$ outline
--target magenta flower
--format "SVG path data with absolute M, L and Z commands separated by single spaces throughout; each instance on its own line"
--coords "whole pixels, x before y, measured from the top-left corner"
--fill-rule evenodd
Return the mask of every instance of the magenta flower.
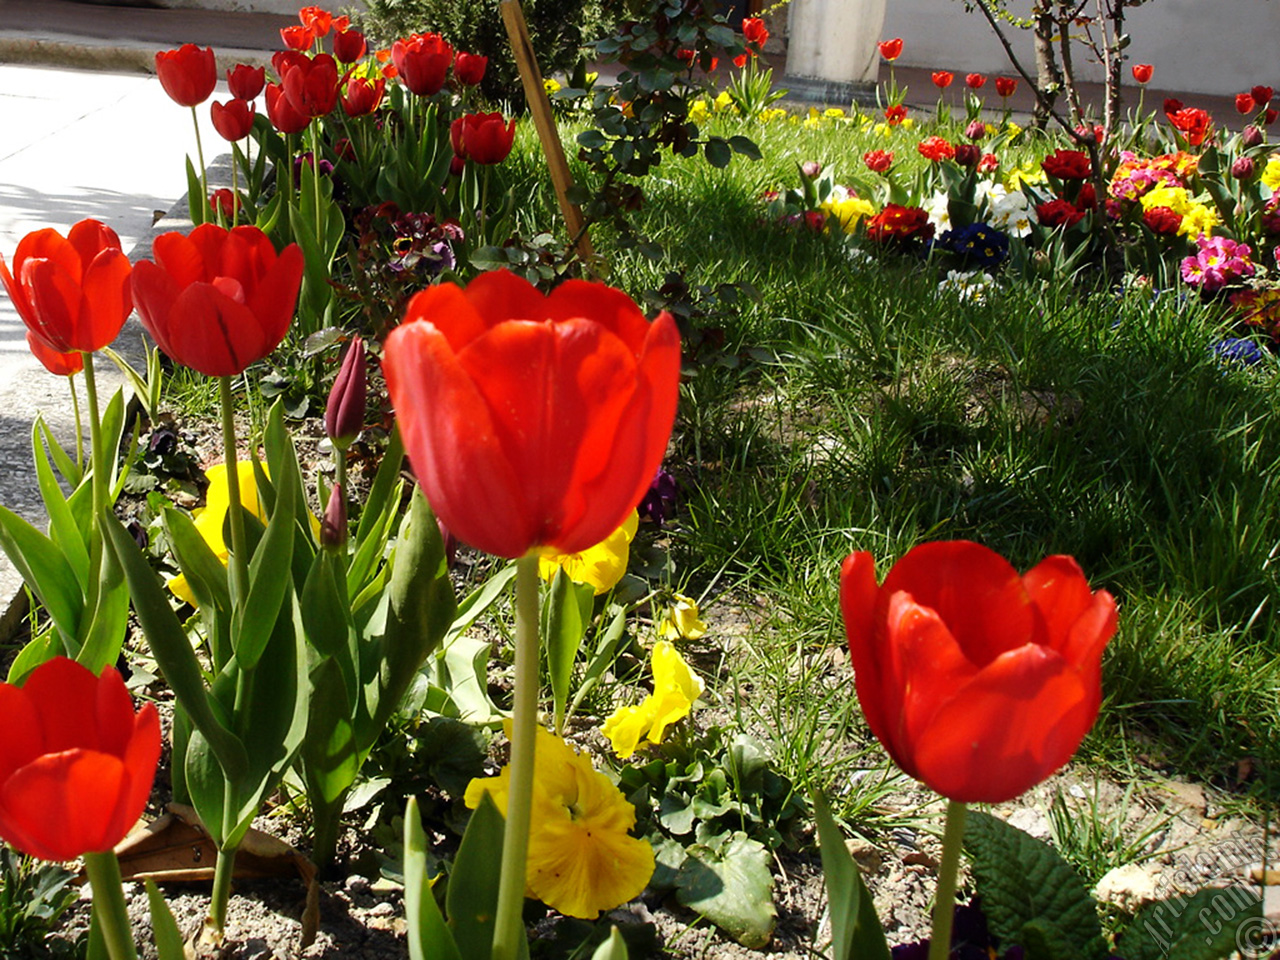
M 1244 278 L 1253 276 L 1255 268 L 1250 259 L 1251 247 L 1224 237 L 1207 237 L 1201 233 L 1196 242 L 1198 249 L 1197 253 L 1184 259 L 1181 266 L 1182 278 L 1191 285 L 1198 287 L 1205 293 L 1214 293 L 1226 286 Z

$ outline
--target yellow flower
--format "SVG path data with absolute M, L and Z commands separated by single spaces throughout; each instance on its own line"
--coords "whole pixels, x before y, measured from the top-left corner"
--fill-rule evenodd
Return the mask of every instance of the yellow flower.
M 844 110 L 840 108 L 828 108 L 823 112 L 823 116 L 834 119 L 843 118 L 847 115 Z
M 224 566 L 228 563 L 229 550 L 223 539 L 224 522 L 230 503 L 226 463 L 211 466 L 205 473 L 209 483 L 206 495 L 206 506 L 193 512 L 194 525 L 211 550 Z M 267 518 L 259 502 L 252 461 L 237 461 L 241 503 L 244 509 L 265 522 Z M 187 603 L 197 605 L 184 574 L 180 574 L 166 582 L 170 591 Z M 264 473 L 268 469 L 263 462 Z
M 875 215 L 877 211 L 871 202 L 862 198 L 851 196 L 847 196 L 839 199 L 830 198 L 821 204 L 819 208 L 837 217 L 845 233 L 854 233 L 858 223 L 863 217 L 870 217 Z
M 1177 232 L 1181 235 L 1193 238 L 1198 237 L 1201 233 L 1210 234 L 1212 230 L 1220 221 L 1215 210 L 1193 198 L 1186 188 L 1165 185 L 1152 188 L 1139 199 L 1144 212 L 1156 207 L 1167 207 L 1183 217 Z
M 873 134 L 879 136 L 887 137 L 891 136 L 891 127 L 885 123 L 881 122 L 875 124 L 873 128 Z
M 783 108 L 766 108 L 759 113 L 757 118 L 760 123 L 768 123 L 787 116 L 787 111 Z
M 915 118 L 907 117 L 901 121 L 901 127 L 905 130 L 913 129 L 916 124 Z
M 710 112 L 706 99 L 698 99 L 692 103 L 688 112 L 688 119 L 695 122 L 703 122 L 710 116 Z
M 640 705 L 619 708 L 602 724 L 602 732 L 618 755 L 625 759 L 634 753 L 643 735 L 654 744 L 660 743 L 667 727 L 688 715 L 704 688 L 703 682 L 688 666 L 672 644 L 664 640 L 656 643 L 650 656 L 654 690 Z
M 1262 183 L 1274 192 L 1280 189 L 1280 155 L 1272 155 L 1268 160 L 1261 177 Z
M 822 127 L 824 124 L 822 118 L 818 116 L 811 115 L 803 121 L 802 126 L 806 129 L 816 129 Z
M 638 527 L 638 512 L 633 511 L 621 527 L 602 542 L 579 553 L 573 554 L 558 554 L 549 549 L 543 550 L 539 559 L 539 575 L 548 582 L 553 579 L 558 569 L 563 568 L 567 576 L 576 583 L 590 584 L 598 596 L 613 588 L 626 572 L 629 556 L 629 548 Z
M 545 78 L 543 81 L 544 89 L 548 95 L 552 95 L 561 89 L 562 85 L 554 78 Z
M 635 824 L 635 808 L 604 774 L 594 769 L 588 756 L 581 754 L 543 728 L 537 728 L 534 789 L 526 872 L 527 894 L 566 915 L 591 920 L 600 913 L 634 899 L 643 891 L 654 871 L 654 854 L 648 842 L 628 835 Z M 510 767 L 504 767 L 497 777 L 472 779 L 463 800 L 473 810 L 487 791 L 505 817 L 509 793 Z
M 1019 191 L 1023 184 L 1038 184 L 1047 182 L 1046 176 L 1037 163 L 1029 162 L 1019 167 L 1012 168 L 1005 177 L 1005 185 L 1010 192 Z
M 694 600 L 684 595 L 674 594 L 675 602 L 665 615 L 659 626 L 658 633 L 665 640 L 690 639 L 698 639 L 706 633 L 706 625 L 700 618 L 698 606 Z
M 731 97 L 727 91 L 723 91 L 714 99 L 714 108 L 719 112 L 735 108 Z

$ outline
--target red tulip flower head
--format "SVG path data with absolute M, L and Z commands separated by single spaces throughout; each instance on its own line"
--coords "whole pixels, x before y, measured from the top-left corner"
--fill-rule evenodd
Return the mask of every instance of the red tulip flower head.
M 1007 98 L 1012 95 L 1016 90 L 1018 82 L 1017 78 L 1002 76 L 995 79 L 994 84 L 997 94 L 1002 98 Z
M 200 48 L 188 42 L 177 49 L 157 52 L 155 56 L 156 72 L 163 88 L 170 98 L 182 106 L 193 107 L 205 101 L 212 94 L 217 82 L 217 69 L 213 48 Z
M 373 82 L 361 77 L 356 77 L 349 80 L 342 100 L 343 112 L 350 117 L 367 115 L 377 110 L 381 103 L 385 90 L 386 80 L 380 77 Z
M 282 42 L 292 51 L 304 52 L 310 50 L 315 38 L 310 29 L 302 25 L 287 26 L 279 30 Z
M 295 133 L 307 128 L 311 118 L 293 107 L 281 84 L 269 83 L 266 88 L 267 115 L 275 129 L 281 133 Z
M 874 172 L 881 173 L 887 172 L 892 165 L 895 156 L 892 152 L 876 149 L 864 153 L 862 158 L 868 169 Z
M 954 74 L 948 71 L 934 71 L 931 75 L 932 83 L 940 89 L 945 89 L 950 86 L 954 78 Z
M 664 311 L 652 324 L 624 293 L 598 283 L 569 280 L 546 296 L 507 270 L 481 274 L 464 289 L 448 283 L 431 287 L 411 299 L 404 322 L 386 338 L 383 363 L 388 389 L 414 470 L 435 513 L 460 540 L 498 556 L 518 559 L 535 547 L 551 547 L 560 553 L 574 553 L 600 542 L 618 528 L 643 497 L 663 457 L 676 410 L 681 348 L 674 318 Z
M 481 83 L 487 68 L 488 58 L 482 55 L 469 53 L 464 51 L 458 51 L 454 63 L 454 75 L 460 83 L 469 86 L 476 86 Z
M 758 17 L 745 17 L 742 22 L 742 31 L 744 39 L 747 43 L 752 45 L 758 50 L 762 49 L 768 40 L 770 34 L 762 18 Z
M 335 58 L 323 53 L 299 62 L 288 68 L 282 76 L 283 87 L 291 107 L 298 113 L 312 118 L 325 116 L 334 109 L 338 99 L 339 75 Z
M 879 42 L 878 47 L 881 57 L 890 62 L 896 60 L 901 54 L 903 47 L 903 41 L 900 37 Z
M 1272 87 L 1261 85 L 1256 85 L 1251 88 L 1250 94 L 1259 108 L 1265 107 L 1270 102 L 1274 95 L 1274 91 Z
M 256 98 L 263 90 L 265 83 L 265 67 L 253 68 L 246 64 L 238 64 L 232 69 L 227 71 L 226 75 L 229 89 L 233 98 L 250 101 Z
M 19 243 L 14 255 L 12 274 L 0 256 L 0 279 L 24 323 L 46 346 L 59 353 L 100 350 L 115 339 L 133 307 L 130 289 L 131 267 L 115 231 L 96 220 L 88 219 L 75 223 L 65 238 L 50 227 L 27 234 Z
M 156 238 L 153 247 L 154 261 L 140 261 L 133 270 L 133 295 L 142 323 L 163 351 L 173 359 L 211 377 L 236 375 L 272 352 L 285 336 L 295 308 L 304 264 L 303 252 L 293 243 L 278 255 L 267 236 L 255 226 L 239 226 L 229 230 L 206 222 L 187 235 L 171 231 Z
M 505 122 L 501 113 L 487 113 L 467 114 L 456 119 L 451 125 L 451 139 L 456 155 L 483 165 L 500 164 L 509 154 L 514 140 L 516 119 Z
M 299 10 L 298 16 L 301 24 L 309 30 L 313 37 L 318 38 L 327 35 L 333 23 L 333 14 L 318 6 L 305 6 Z
M 1153 73 L 1153 64 L 1135 64 L 1132 68 L 1132 74 L 1135 81 L 1139 84 L 1144 85 L 1150 81 Z
M 161 749 L 160 725 L 155 706 L 149 703 L 136 712 L 119 672 L 107 667 L 98 677 L 72 660 L 59 656 L 37 667 L 22 687 L 0 683 L 0 721 L 7 733 L 0 754 L 0 837 L 21 851 L 47 861 L 65 861 L 115 848 L 142 815 L 150 794 Z
M 1238 113 L 1245 115 L 1252 113 L 1256 108 L 1252 94 L 1248 92 L 1245 92 L 1235 95 L 1235 107 Z
M 34 357 L 51 373 L 58 376 L 70 376 L 83 371 L 83 354 L 78 351 L 64 353 L 53 350 L 39 337 L 27 329 L 26 336 L 27 344 Z
M 365 36 L 359 31 L 352 28 L 335 32 L 332 42 L 334 55 L 337 60 L 346 64 L 355 63 L 363 57 L 367 51 L 367 42 Z
M 392 47 L 392 59 L 401 80 L 412 93 L 421 96 L 430 96 L 442 90 L 450 66 L 453 60 L 453 48 L 438 33 L 412 34 L 409 38 L 396 40 Z
M 1101 700 L 1100 659 L 1117 623 L 1115 603 L 1107 591 L 1092 592 L 1073 558 L 1050 556 L 1022 577 L 995 552 L 973 542 L 933 542 L 914 548 L 894 566 L 881 586 L 876 585 L 873 559 L 869 553 L 853 553 L 843 563 L 840 597 L 860 702 L 872 731 L 903 770 L 953 801 L 1000 803 L 1017 797 L 1067 763 L 1094 722 Z
M 213 126 L 220 136 L 230 142 L 236 142 L 247 136 L 252 130 L 255 114 L 254 106 L 246 100 L 233 99 L 224 104 L 214 100 L 211 104 L 211 115 Z
M 968 73 L 965 78 L 966 85 L 971 89 L 979 89 L 985 85 L 986 81 L 986 77 L 979 73 Z

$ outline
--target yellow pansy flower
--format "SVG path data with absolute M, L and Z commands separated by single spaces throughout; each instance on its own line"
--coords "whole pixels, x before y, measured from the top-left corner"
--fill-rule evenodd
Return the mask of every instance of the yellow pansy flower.
M 728 91 L 723 91 L 714 99 L 714 106 L 716 111 L 720 112 L 734 108 L 733 100 Z
M 555 78 L 545 78 L 543 81 L 543 85 L 546 92 L 549 96 L 559 91 L 563 87 Z
M 1274 154 L 1269 158 L 1261 176 L 1261 182 L 1274 192 L 1280 189 L 1280 155 Z
M 769 123 L 776 119 L 787 117 L 788 113 L 784 108 L 766 108 L 758 114 L 758 121 L 762 123 Z
M 877 211 L 871 202 L 862 198 L 849 196 L 839 199 L 831 198 L 819 205 L 821 209 L 837 217 L 845 234 L 855 232 L 857 225 L 862 218 L 874 216 Z
M 638 512 L 633 511 L 621 527 L 599 544 L 575 554 L 560 554 L 551 549 L 544 549 L 539 558 L 539 574 L 544 580 L 551 581 L 559 569 L 563 568 L 567 576 L 576 583 L 590 584 L 597 595 L 605 593 L 618 583 L 626 571 L 629 558 L 629 547 L 638 528 Z
M 707 629 L 705 622 L 701 620 L 698 606 L 694 600 L 684 595 L 675 594 L 673 604 L 668 610 L 660 623 L 658 630 L 659 635 L 663 640 L 697 639 L 703 636 Z
M 634 753 L 643 735 L 654 744 L 660 743 L 667 727 L 688 715 L 704 688 L 703 682 L 689 667 L 672 644 L 664 640 L 656 642 L 650 657 L 654 691 L 639 705 L 618 708 L 602 725 L 602 732 L 618 755 L 625 759 Z
M 710 115 L 710 111 L 706 99 L 698 99 L 691 104 L 688 113 L 688 119 L 697 122 L 704 122 Z
M 536 737 L 534 791 L 526 872 L 526 893 L 563 914 L 587 920 L 635 898 L 643 891 L 654 871 L 654 852 L 647 842 L 629 835 L 635 824 L 635 808 L 605 775 L 595 770 L 588 755 L 578 753 L 564 741 L 539 726 Z M 483 795 L 488 792 L 501 813 L 506 815 L 510 778 L 509 767 L 504 767 L 496 777 L 472 779 L 463 800 L 472 809 L 478 806 Z
M 205 472 L 209 483 L 206 494 L 206 506 L 193 511 L 194 525 L 210 549 L 224 566 L 228 563 L 229 550 L 223 539 L 223 527 L 230 503 L 230 494 L 227 479 L 227 467 L 224 463 L 212 466 Z M 241 502 L 244 510 L 265 522 L 267 517 L 259 502 L 253 463 L 249 461 L 237 461 L 237 468 Z M 176 596 L 193 606 L 197 605 L 184 574 L 180 574 L 166 582 L 167 587 Z M 263 462 L 262 467 L 265 473 L 268 467 Z

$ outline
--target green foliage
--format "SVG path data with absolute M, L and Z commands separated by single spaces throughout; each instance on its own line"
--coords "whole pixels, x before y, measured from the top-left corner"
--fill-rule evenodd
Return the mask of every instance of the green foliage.
M 1275 931 L 1273 925 L 1263 917 L 1261 899 L 1255 890 L 1238 885 L 1219 889 L 1204 889 L 1186 897 L 1176 897 L 1145 905 L 1134 918 L 1118 941 L 1117 948 L 1127 960 L 1213 960 L 1236 955 L 1237 950 L 1247 957 L 1251 951 L 1266 950 L 1265 944 Z
M 395 38 L 430 31 L 439 33 L 458 49 L 487 56 L 489 61 L 481 87 L 486 97 L 494 103 L 509 102 L 517 111 L 524 105 L 524 94 L 497 0 L 369 0 L 366 13 L 360 17 L 360 24 L 378 45 L 389 47 Z M 595 38 L 606 22 L 605 5 L 601 0 L 523 0 L 522 6 L 541 71 L 545 77 L 571 73 L 581 56 L 581 47 Z
M 751 949 L 762 949 L 770 942 L 776 922 L 776 910 L 772 901 L 773 884 L 769 853 L 763 845 L 740 832 L 727 835 L 716 835 L 689 847 L 675 880 L 676 897 L 682 905 L 711 920 L 738 942 Z
M 882 926 L 876 913 L 870 893 L 862 879 L 860 870 L 844 843 L 844 838 L 832 817 L 825 800 L 820 793 L 814 793 L 813 807 L 821 851 L 824 878 L 831 918 L 831 960 L 887 960 L 889 953 Z
M 41 862 L 18 853 L 6 844 L 0 846 L 0 955 L 13 960 L 23 960 L 27 958 L 73 956 L 72 944 L 47 937 L 78 896 L 74 874 L 57 864 Z

